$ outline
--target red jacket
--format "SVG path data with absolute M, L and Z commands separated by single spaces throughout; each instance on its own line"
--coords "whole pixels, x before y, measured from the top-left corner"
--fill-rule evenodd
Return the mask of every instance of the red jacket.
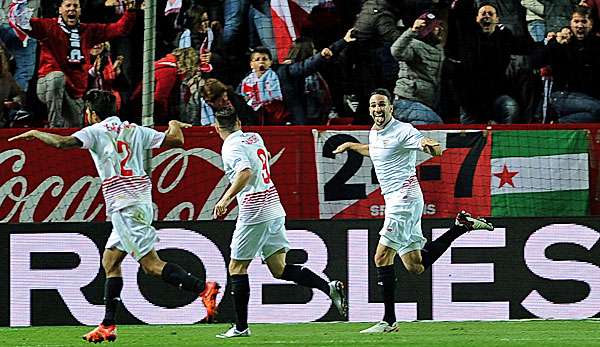
M 176 118 L 169 106 L 176 100 L 177 95 L 172 95 L 178 84 L 182 82 L 183 76 L 178 71 L 176 57 L 170 53 L 158 60 L 154 63 L 155 73 L 154 108 L 154 119 L 156 125 L 166 125 L 168 120 Z M 132 94 L 131 99 L 139 103 L 142 95 L 142 83 L 140 82 L 137 86 Z
M 177 84 L 181 82 L 183 77 L 178 73 L 178 69 L 176 61 L 176 57 L 172 54 L 167 54 L 166 56 L 155 62 L 155 90 L 154 94 L 155 110 L 155 117 L 159 119 L 165 119 L 169 117 L 169 100 L 172 96 L 173 91 Z
M 89 51 L 94 45 L 126 35 L 131 29 L 135 21 L 135 11 L 127 11 L 117 22 L 108 24 L 86 23 L 81 23 L 79 29 L 81 44 L 81 50 L 85 58 L 84 63 L 80 64 L 69 64 L 67 58 L 69 44 L 67 34 L 61 29 L 57 18 L 31 18 L 31 24 L 32 30 L 27 33 L 39 41 L 40 51 L 38 77 L 43 77 L 52 71 L 61 71 L 65 74 L 66 88 L 69 95 L 74 98 L 82 98 L 86 91 L 88 80 L 88 72 L 91 66 Z

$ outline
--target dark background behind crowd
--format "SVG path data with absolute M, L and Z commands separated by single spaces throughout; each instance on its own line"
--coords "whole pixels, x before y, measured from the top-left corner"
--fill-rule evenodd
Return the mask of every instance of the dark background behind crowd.
M 170 118 L 210 126 L 219 113 L 236 112 L 246 125 L 272 125 L 369 124 L 368 96 L 374 88 L 385 87 L 394 95 L 394 117 L 416 124 L 461 123 L 465 124 L 524 123 L 583 123 L 600 121 L 600 40 L 598 33 L 599 0 L 509 0 L 485 1 L 463 0 L 332 0 L 280 1 L 258 0 L 157 0 L 155 72 L 155 125 L 166 124 Z M 29 28 L 13 5 L 24 0 L 3 0 L 0 31 L 0 96 L 3 100 L 0 126 L 83 127 L 82 95 L 92 88 L 110 90 L 117 98 L 121 118 L 140 123 L 143 40 L 143 4 L 125 0 L 31 0 L 25 5 L 34 11 Z

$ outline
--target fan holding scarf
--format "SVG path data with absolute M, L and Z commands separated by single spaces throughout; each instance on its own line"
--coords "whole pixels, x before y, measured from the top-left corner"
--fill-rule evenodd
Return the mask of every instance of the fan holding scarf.
M 28 18 L 27 12 L 18 10 L 18 6 L 26 6 L 27 2 L 13 0 L 16 8 L 9 17 L 10 24 L 19 28 L 26 34 L 38 40 L 40 48 L 40 57 L 38 73 L 37 96 L 48 108 L 48 119 L 50 127 L 81 127 L 83 123 L 83 102 L 82 98 L 87 88 L 87 75 L 91 65 L 89 54 L 94 45 L 126 35 L 131 29 L 135 20 L 135 9 L 140 6 L 134 1 L 126 1 L 128 11 L 116 22 L 108 24 L 88 23 L 80 23 L 81 8 L 79 0 L 63 0 L 59 6 L 59 18 Z

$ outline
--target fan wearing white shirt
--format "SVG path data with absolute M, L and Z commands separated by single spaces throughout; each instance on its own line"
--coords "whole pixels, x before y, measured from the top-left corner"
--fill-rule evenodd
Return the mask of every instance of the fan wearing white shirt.
M 421 221 L 424 205 L 423 195 L 416 176 L 416 152 L 422 151 L 433 156 L 439 156 L 443 153 L 440 144 L 435 140 L 425 137 L 409 123 L 404 123 L 394 119 L 390 93 L 384 89 L 376 89 L 371 95 L 369 101 L 369 112 L 374 122 L 369 135 L 369 144 L 346 142 L 337 147 L 334 153 L 342 153 L 350 149 L 362 155 L 371 157 L 386 205 L 384 222 L 374 258 L 377 270 L 378 282 L 384 301 L 384 315 L 383 320 L 360 333 L 385 333 L 399 330 L 395 315 L 395 295 L 396 277 L 394 269 L 394 259 L 397 254 L 410 273 L 421 274 L 442 255 L 454 240 L 466 232 L 478 229 L 493 230 L 493 225 L 481 218 L 475 218 L 463 211 L 458 214 L 454 225 L 444 234 L 434 241 L 429 242 L 422 236 Z
M 35 130 L 31 130 L 9 139 L 8 141 L 37 139 L 59 149 L 78 148 L 88 149 L 94 162 L 102 183 L 102 189 L 106 204 L 107 213 L 112 221 L 113 230 L 106 244 L 102 259 L 102 264 L 106 274 L 105 290 L 104 294 L 106 309 L 105 317 L 98 327 L 82 337 L 85 341 L 92 342 L 113 341 L 117 339 L 115 319 L 120 302 L 120 294 L 123 287 L 121 264 L 127 253 L 135 258 L 145 272 L 179 288 L 198 294 L 207 308 L 208 316 L 213 315 L 219 286 L 216 282 L 204 282 L 189 273 L 177 264 L 162 262 L 153 246 L 158 240 L 156 230 L 152 227 L 153 211 L 151 192 L 152 184 L 144 168 L 144 157 L 147 150 L 162 147 L 182 147 L 184 142 L 182 128 L 189 128 L 191 125 L 172 120 L 164 134 L 153 129 L 122 121 L 116 115 L 115 97 L 110 92 L 93 89 L 85 95 L 86 120 L 89 125 L 67 137 Z
M 291 281 L 304 286 L 318 289 L 328 295 L 342 316 L 347 318 L 347 306 L 343 283 L 335 280 L 329 282 L 306 267 L 286 263 L 286 254 L 290 248 L 285 229 L 285 213 L 271 175 L 269 160 L 270 156 L 262 138 L 258 133 L 246 133 L 241 130 L 241 124 L 235 113 L 216 115 L 215 129 L 223 141 L 222 156 L 224 170 L 231 184 L 214 208 L 214 219 L 227 214 L 227 208 L 236 196 L 239 209 L 238 219 L 231 243 L 231 259 L 228 267 L 236 317 L 235 326 L 216 337 L 223 338 L 245 337 L 250 336 L 247 320 L 250 289 L 247 270 L 252 260 L 260 254 L 274 278 Z

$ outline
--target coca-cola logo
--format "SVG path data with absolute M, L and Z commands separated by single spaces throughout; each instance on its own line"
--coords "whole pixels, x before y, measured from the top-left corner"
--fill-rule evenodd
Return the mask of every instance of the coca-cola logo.
M 27 165 L 39 167 L 41 163 L 33 163 L 27 160 L 26 153 L 20 149 L 11 149 L 0 152 L 0 166 L 12 162 L 9 175 L 5 174 L 6 179 L 0 186 L 0 223 L 13 222 L 25 223 L 32 222 L 87 222 L 101 219 L 104 212 L 104 201 L 98 197 L 101 190 L 101 182 L 97 176 L 79 174 L 70 171 L 69 174 L 77 177 L 71 185 L 61 175 L 42 176 L 41 182 L 36 186 L 29 184 L 33 177 L 24 173 Z M 212 209 L 227 188 L 229 183 L 224 173 L 221 155 L 213 150 L 205 148 L 197 148 L 185 149 L 178 148 L 166 150 L 152 158 L 152 176 L 158 196 L 154 195 L 155 207 L 155 219 L 158 220 L 161 201 L 168 199 L 178 202 L 160 219 L 165 221 L 182 220 L 212 220 Z M 217 182 L 203 201 L 186 201 L 181 198 L 179 192 L 195 188 L 182 183 L 187 175 L 200 175 L 205 174 L 192 169 L 201 165 L 190 163 L 197 159 L 201 160 L 203 165 L 209 164 L 217 170 Z M 285 149 L 283 147 L 270 161 L 271 166 L 279 160 Z M 237 215 L 237 207 L 230 211 L 226 219 L 235 219 Z M 40 206 L 49 211 L 40 216 Z M 29 170 L 44 175 L 44 170 Z M 55 206 L 48 206 L 54 202 Z

